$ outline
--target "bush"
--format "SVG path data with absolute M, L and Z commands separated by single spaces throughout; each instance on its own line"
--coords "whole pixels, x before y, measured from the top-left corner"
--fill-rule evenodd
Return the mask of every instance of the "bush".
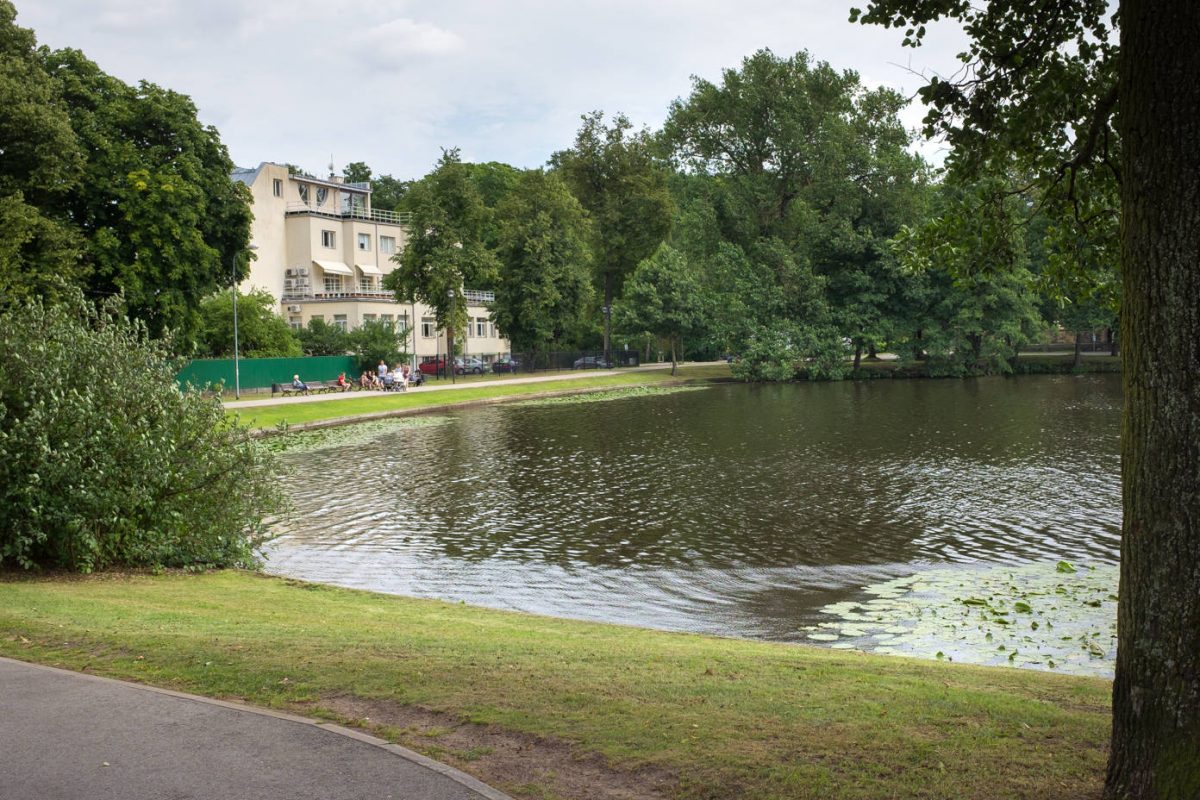
M 252 565 L 255 547 L 266 539 L 264 516 L 282 508 L 282 495 L 276 487 L 274 458 L 249 437 L 247 431 L 227 419 L 219 402 L 194 391 L 180 391 L 173 379 L 177 368 L 164 343 L 148 340 L 144 327 L 76 298 L 55 308 L 35 302 L 0 315 L 0 565 L 14 564 L 27 569 L 42 566 L 87 572 L 110 566 Z

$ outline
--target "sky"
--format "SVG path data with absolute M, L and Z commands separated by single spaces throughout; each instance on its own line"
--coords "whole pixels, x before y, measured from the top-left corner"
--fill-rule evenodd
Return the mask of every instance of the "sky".
M 249 168 L 265 161 L 294 163 L 317 174 L 363 160 L 378 174 L 409 180 L 428 173 L 444 148 L 459 147 L 466 161 L 502 161 L 521 168 L 543 166 L 553 152 L 570 147 L 582 115 L 593 110 L 625 113 L 636 126 L 660 127 L 673 100 L 690 94 L 693 75 L 718 83 L 722 72 L 762 47 L 787 57 L 802 49 L 840 69 L 856 69 L 867 87 L 892 86 L 910 97 L 922 83 L 921 74 L 953 74 L 965 39 L 955 27 L 933 27 L 921 49 L 901 48 L 902 32 L 848 23 L 850 2 L 811 0 L 569 0 L 438 0 L 15 0 L 18 26 L 34 29 L 42 45 L 77 48 L 107 72 L 131 84 L 143 79 L 191 96 L 203 122 L 217 127 L 236 164 Z M 915 101 L 903 117 L 908 126 L 917 128 L 925 110 Z M 919 150 L 936 163 L 944 152 L 937 143 L 924 143 Z

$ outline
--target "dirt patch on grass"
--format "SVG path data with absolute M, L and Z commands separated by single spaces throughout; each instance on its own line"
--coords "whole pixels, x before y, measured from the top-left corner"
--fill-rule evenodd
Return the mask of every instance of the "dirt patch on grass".
M 560 798 L 567 800 L 665 800 L 675 795 L 678 779 L 665 770 L 643 767 L 624 769 L 609 764 L 602 756 L 582 751 L 565 742 L 520 733 L 493 726 L 466 722 L 454 716 L 389 701 L 343 695 L 322 697 L 311 705 L 336 716 L 339 722 L 380 736 L 456 767 L 517 798 Z

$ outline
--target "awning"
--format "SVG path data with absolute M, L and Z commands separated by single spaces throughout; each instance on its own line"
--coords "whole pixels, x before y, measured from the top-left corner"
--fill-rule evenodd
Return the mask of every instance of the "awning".
M 351 276 L 355 273 L 344 263 L 335 261 L 313 260 L 313 263 L 322 269 L 326 274 L 338 274 Z
M 376 276 L 381 276 L 384 274 L 380 269 L 373 265 L 367 264 L 357 264 L 358 269 L 365 275 Z

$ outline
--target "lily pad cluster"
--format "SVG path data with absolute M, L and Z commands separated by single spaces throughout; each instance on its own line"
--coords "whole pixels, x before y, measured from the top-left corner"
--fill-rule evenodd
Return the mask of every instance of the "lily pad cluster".
M 708 388 L 704 386 L 686 386 L 664 387 L 638 386 L 604 391 L 583 393 L 534 399 L 510 404 L 517 407 L 535 407 L 585 404 L 640 397 L 656 396 L 704 390 Z
M 453 419 L 447 416 L 423 415 L 363 422 L 307 431 L 289 432 L 267 438 L 264 445 L 277 452 L 300 453 L 371 443 L 387 435 L 415 428 L 423 428 L 447 424 Z
M 807 640 L 839 649 L 854 649 L 975 664 L 1013 666 L 1111 678 L 1116 651 L 1116 608 L 1119 571 L 1116 565 L 1107 564 L 1079 567 L 1062 562 L 1023 565 L 937 568 L 863 588 L 866 599 L 834 603 L 820 610 L 834 619 L 804 629 Z

